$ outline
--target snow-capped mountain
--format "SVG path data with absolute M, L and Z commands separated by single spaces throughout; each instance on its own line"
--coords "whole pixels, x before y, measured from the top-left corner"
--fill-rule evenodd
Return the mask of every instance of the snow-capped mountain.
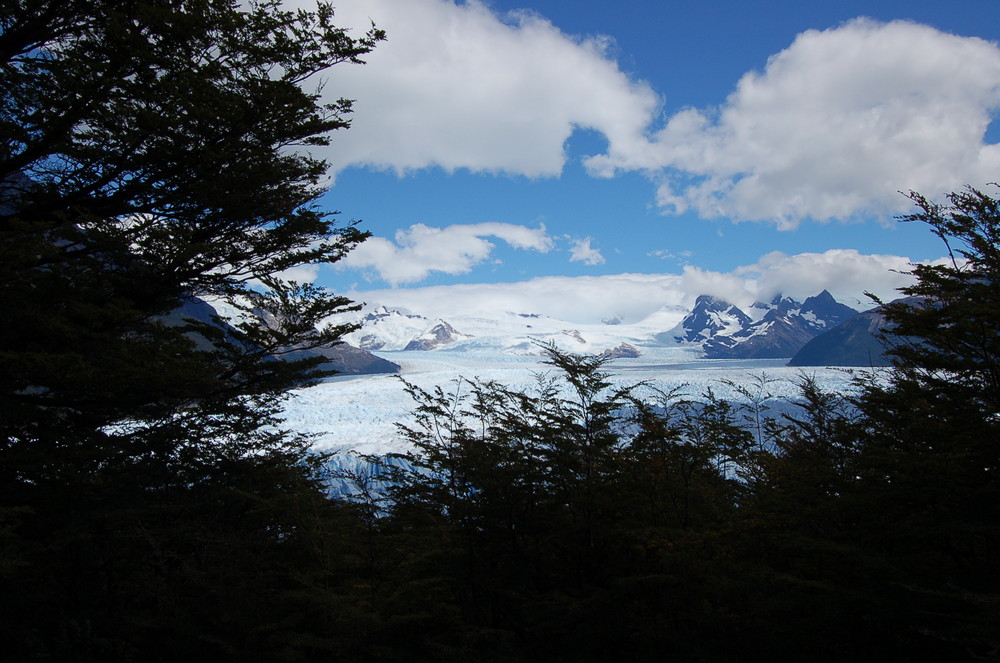
M 339 374 L 355 375 L 399 372 L 400 366 L 346 342 L 306 349 L 291 347 L 283 350 L 277 360 L 295 360 L 316 357 L 322 357 L 321 369 L 335 371 Z M 260 324 L 273 324 L 273 316 L 263 311 L 255 311 L 250 315 L 218 301 L 209 302 L 196 297 L 184 299 L 180 306 L 163 318 L 166 324 L 179 325 L 192 321 L 221 328 L 232 341 L 239 335 L 231 325 L 239 320 L 246 320 L 248 315 L 255 316 Z M 212 349 L 212 342 L 200 333 L 190 332 L 189 336 L 199 349 L 206 350 Z
M 641 355 L 644 347 L 685 347 L 706 357 L 731 359 L 792 357 L 811 338 L 856 314 L 855 310 L 837 302 L 825 291 L 800 303 L 792 299 L 778 296 L 768 303 L 756 303 L 745 310 L 729 302 L 706 295 L 698 297 L 691 311 L 665 307 L 641 321 L 604 320 L 599 323 L 571 323 L 535 313 L 502 312 L 492 317 L 453 315 L 447 319 L 426 317 L 415 312 L 378 306 L 371 308 L 362 320 L 363 327 L 344 338 L 350 343 L 371 351 L 430 351 L 493 352 L 512 356 L 541 354 L 540 344 L 551 343 L 571 351 L 587 354 L 603 354 L 611 358 L 632 358 Z
M 390 309 L 384 306 L 377 306 L 366 314 L 360 321 L 362 325 L 361 330 L 348 335 L 345 339 L 363 349 L 371 351 L 384 350 L 401 350 L 414 338 L 426 330 L 431 321 L 424 317 L 398 309 Z
M 819 333 L 826 331 L 857 314 L 857 310 L 836 301 L 828 291 L 824 290 L 815 296 L 807 298 L 803 303 L 799 311 L 799 315 L 811 329 L 815 330 Z
M 707 341 L 718 335 L 726 336 L 742 329 L 753 323 L 753 319 L 735 305 L 708 295 L 702 295 L 697 298 L 694 309 L 684 319 L 679 328 L 680 333 L 674 337 L 677 342 L 697 343 Z
M 892 338 L 882 339 L 882 334 L 891 327 L 880 307 L 856 315 L 837 326 L 811 339 L 789 362 L 789 366 L 858 366 L 873 367 L 890 365 L 891 361 L 885 354 L 887 348 L 886 343 L 897 342 L 917 342 L 917 339 Z M 917 296 L 895 300 L 914 306 L 924 306 L 927 301 Z
M 839 303 L 825 290 L 819 294 L 808 298 L 802 304 L 790 298 L 777 296 L 769 303 L 756 302 L 748 313 L 730 303 L 707 296 L 699 297 L 694 310 L 682 321 L 674 335 L 679 342 L 701 343 L 706 357 L 731 359 L 791 357 L 811 339 L 826 330 L 834 327 L 857 313 L 854 309 Z
M 409 342 L 404 348 L 405 351 L 421 350 L 425 351 L 429 350 L 433 350 L 444 346 L 453 344 L 461 340 L 472 338 L 472 336 L 458 332 L 447 322 L 439 319 L 435 325 L 420 335 Z
M 368 350 L 385 352 L 404 351 L 433 351 L 445 349 L 474 352 L 484 350 L 511 355 L 541 354 L 536 343 L 550 341 L 578 352 L 597 352 L 617 345 L 628 337 L 628 328 L 605 324 L 585 325 L 586 331 L 570 327 L 570 323 L 534 313 L 499 312 L 495 317 L 459 316 L 448 319 L 426 317 L 406 310 L 376 306 L 359 321 L 363 324 L 361 329 L 345 336 L 346 341 Z M 591 334 L 589 328 L 601 329 L 601 333 Z

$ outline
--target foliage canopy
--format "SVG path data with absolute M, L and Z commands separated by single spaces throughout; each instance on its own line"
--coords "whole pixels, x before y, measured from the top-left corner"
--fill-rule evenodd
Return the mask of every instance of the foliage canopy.
M 998 659 L 1000 623 L 1000 397 L 999 202 L 969 188 L 938 204 L 913 193 L 917 211 L 903 220 L 926 223 L 950 250 L 951 264 L 914 266 L 909 299 L 884 304 L 895 363 L 886 373 L 858 374 L 853 393 L 831 395 L 803 376 L 796 410 L 772 413 L 764 376 L 738 390 L 743 402 L 613 387 L 599 359 L 542 348 L 554 373 L 540 376 L 534 390 L 515 390 L 493 382 L 460 381 L 454 392 L 407 386 L 416 403 L 416 424 L 401 430 L 414 450 L 391 464 L 387 493 L 360 472 L 356 497 L 330 501 L 322 491 L 322 458 L 308 453 L 308 441 L 281 430 L 277 407 L 287 389 L 320 374 L 313 363 L 277 360 L 283 352 L 335 341 L 345 328 L 316 328 L 328 314 L 352 307 L 343 298 L 280 278 L 287 267 L 336 260 L 365 237 L 352 223 L 341 226 L 315 206 L 324 166 L 307 151 L 349 123 L 350 101 L 321 104 L 316 76 L 331 64 L 358 63 L 384 36 L 378 29 L 356 38 L 336 26 L 331 6 L 289 13 L 276 0 L 242 3 L 232 0 L 14 0 L 0 16 L 0 306 L 8 318 L 0 333 L 0 634 L 9 660 L 313 660 L 322 655 L 354 660 L 950 660 Z M 211 296 L 254 315 L 241 324 L 223 326 L 199 301 Z
M 330 507 L 318 483 L 318 461 L 309 456 L 307 440 L 282 431 L 276 414 L 286 390 L 321 374 L 311 361 L 280 361 L 282 352 L 335 342 L 347 327 L 317 327 L 326 316 L 352 307 L 345 298 L 281 278 L 287 268 L 337 260 L 366 236 L 352 224 L 341 225 L 314 203 L 323 190 L 324 163 L 308 151 L 348 124 L 351 101 L 322 102 L 319 76 L 331 65 L 358 63 L 385 35 L 375 28 L 357 38 L 335 24 L 333 7 L 322 2 L 312 11 L 287 11 L 277 0 L 11 0 L 0 14 L 0 304 L 6 319 L 0 331 L 0 478 L 2 637 L 10 660 L 174 660 L 181 658 L 293 657 L 316 648 L 318 595 L 310 593 L 326 572 L 316 548 L 325 535 L 318 516 Z M 253 314 L 233 327 L 215 317 L 203 300 L 223 301 Z

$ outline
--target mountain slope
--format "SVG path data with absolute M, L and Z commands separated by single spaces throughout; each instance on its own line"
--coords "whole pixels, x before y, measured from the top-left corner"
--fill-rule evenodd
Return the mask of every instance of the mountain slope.
M 777 296 L 769 303 L 756 302 L 751 309 L 756 318 L 728 302 L 705 296 L 699 297 L 693 311 L 683 321 L 675 337 L 678 342 L 701 342 L 706 358 L 727 359 L 770 358 L 791 357 L 815 336 L 839 324 L 858 312 L 836 301 L 826 290 L 819 294 L 808 298 L 801 304 L 793 299 Z
M 341 342 L 336 344 L 309 349 L 289 349 L 281 354 L 281 359 L 294 360 L 317 356 L 324 358 L 320 368 L 327 370 L 334 370 L 339 374 L 372 374 L 397 372 L 401 369 L 397 364 L 378 357 L 363 349 L 354 346 L 346 342 Z M 188 298 L 176 309 L 164 317 L 164 323 L 174 325 L 181 325 L 190 320 L 220 328 L 228 336 L 234 337 L 238 335 L 226 319 L 225 315 L 220 315 L 216 307 L 199 298 Z M 211 349 L 211 341 L 198 332 L 193 332 L 188 335 L 200 350 Z M 262 313 L 258 313 L 262 322 L 266 324 L 266 316 Z M 236 315 L 236 311 L 229 311 L 231 315 Z
M 706 295 L 698 297 L 692 310 L 686 313 L 676 306 L 667 306 L 642 320 L 628 323 L 619 319 L 597 323 L 569 322 L 534 313 L 500 311 L 490 316 L 447 315 L 447 319 L 372 304 L 362 321 L 364 327 L 344 339 L 367 350 L 418 352 L 444 350 L 471 352 L 488 351 L 514 356 L 540 353 L 539 344 L 552 343 L 574 352 L 597 354 L 607 351 L 620 359 L 628 359 L 642 348 L 677 347 L 693 353 L 700 352 L 705 358 L 736 359 L 791 358 L 810 340 L 856 314 L 855 310 L 836 301 L 828 292 L 824 291 L 800 303 L 790 298 L 778 296 L 766 303 L 758 302 L 745 309 L 718 298 Z M 619 352 L 608 349 L 623 347 L 627 349 Z
M 472 336 L 458 332 L 447 322 L 439 319 L 437 323 L 432 327 L 416 338 L 410 341 L 403 349 L 406 351 L 424 351 L 433 350 L 444 346 L 453 344 L 461 340 L 472 338 Z
M 694 309 L 685 317 L 680 326 L 681 333 L 674 339 L 679 342 L 703 342 L 717 335 L 723 335 L 745 327 L 752 323 L 752 319 L 735 305 L 708 295 L 701 295 L 696 300 Z
M 335 370 L 338 374 L 351 375 L 360 375 L 390 373 L 400 372 L 400 365 L 376 356 L 365 350 L 343 342 L 335 345 L 297 351 L 289 354 L 296 359 L 317 355 L 323 357 L 325 361 L 319 367 L 323 369 Z
M 886 347 L 879 335 L 890 327 L 880 309 L 874 309 L 856 315 L 830 330 L 817 336 L 804 345 L 790 360 L 789 366 L 857 366 L 874 367 L 891 365 L 891 361 L 885 356 Z M 921 303 L 920 298 L 904 298 L 899 301 L 915 304 Z

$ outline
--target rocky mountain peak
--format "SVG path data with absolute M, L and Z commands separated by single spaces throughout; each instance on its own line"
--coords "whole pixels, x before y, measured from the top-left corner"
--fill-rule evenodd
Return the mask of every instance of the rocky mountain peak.
M 599 355 L 600 357 L 608 359 L 633 358 L 637 358 L 641 356 L 641 354 L 639 350 L 631 344 L 623 342 L 613 349 L 604 349 Z
M 768 303 L 757 302 L 751 306 L 756 315 L 756 320 L 729 302 L 705 295 L 697 298 L 694 309 L 682 322 L 675 338 L 678 342 L 701 343 L 707 358 L 772 358 L 791 357 L 808 341 L 826 329 L 834 327 L 854 315 L 856 311 L 836 301 L 829 292 L 825 290 L 801 303 L 792 298 L 777 294 Z
M 417 350 L 431 350 L 454 343 L 459 340 L 472 337 L 457 331 L 447 322 L 443 320 L 438 320 L 436 324 L 418 337 L 412 340 L 405 346 L 404 350 L 408 351 Z
M 696 300 L 693 310 L 684 318 L 679 327 L 679 334 L 674 337 L 679 342 L 698 342 L 707 340 L 721 333 L 750 324 L 752 320 L 748 315 L 736 306 L 728 302 L 709 295 L 701 295 Z
M 886 366 L 891 364 L 891 359 L 885 352 L 894 343 L 912 343 L 918 340 L 884 335 L 892 326 L 885 317 L 882 307 L 853 315 L 838 324 L 825 329 L 806 344 L 789 362 L 789 366 Z M 904 302 L 912 306 L 926 306 L 926 300 L 916 297 L 896 299 L 895 302 Z

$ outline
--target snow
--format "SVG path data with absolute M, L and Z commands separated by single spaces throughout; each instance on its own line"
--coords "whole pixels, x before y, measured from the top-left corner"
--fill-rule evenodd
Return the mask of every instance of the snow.
M 285 409 L 285 427 L 314 436 L 314 448 L 319 451 L 352 452 L 379 455 L 407 450 L 397 431 L 396 423 L 412 423 L 412 402 L 399 378 L 392 375 L 336 376 L 318 385 L 294 392 Z M 641 382 L 650 385 L 637 390 L 637 395 L 653 397 L 653 388 L 668 390 L 683 385 L 683 394 L 697 397 L 710 388 L 720 398 L 739 399 L 736 389 L 726 383 L 746 384 L 762 375 L 775 380 L 768 388 L 775 399 L 792 399 L 798 395 L 796 383 L 805 375 L 813 377 L 825 388 L 837 391 L 849 388 L 851 374 L 843 368 L 794 368 L 785 366 L 788 359 L 741 360 L 700 360 L 701 350 L 694 346 L 655 347 L 646 344 L 640 358 L 616 359 L 604 364 L 614 386 L 634 385 Z M 461 342 L 446 349 L 431 351 L 392 351 L 375 353 L 400 365 L 403 378 L 425 390 L 441 385 L 447 393 L 453 390 L 459 378 L 493 380 L 507 386 L 530 391 L 536 383 L 536 375 L 554 372 L 553 368 L 542 363 L 540 354 L 526 355 L 507 354 L 503 343 L 484 344 L 477 347 Z M 607 335 L 587 343 L 588 347 L 616 347 Z M 578 352 L 575 341 L 567 339 L 570 349 Z M 595 329 L 588 328 L 580 334 L 595 333 Z M 622 330 L 616 326 L 607 330 Z
M 738 400 L 740 395 L 731 383 L 752 385 L 764 375 L 773 399 L 796 399 L 802 375 L 809 375 L 829 391 L 850 389 L 851 375 L 846 369 L 786 367 L 787 359 L 739 360 L 703 359 L 703 349 L 699 343 L 677 343 L 673 336 L 688 313 L 678 307 L 665 307 L 641 321 L 629 323 L 573 323 L 530 312 L 502 312 L 490 317 L 455 314 L 442 320 L 463 335 L 454 342 L 429 350 L 404 350 L 407 344 L 443 321 L 406 309 L 366 306 L 363 328 L 345 337 L 347 342 L 369 348 L 375 354 L 400 365 L 402 378 L 427 391 L 439 386 L 452 393 L 461 378 L 495 381 L 509 387 L 530 392 L 536 386 L 538 375 L 555 371 L 541 362 L 546 358 L 540 345 L 553 344 L 569 352 L 596 355 L 628 343 L 641 353 L 638 358 L 618 358 L 605 363 L 604 370 L 615 387 L 645 384 L 633 393 L 653 398 L 655 389 L 668 391 L 681 386 L 685 395 L 698 398 L 710 388 L 720 398 Z M 314 449 L 326 452 L 380 455 L 407 450 L 396 424 L 413 424 L 413 404 L 399 376 L 384 375 L 336 376 L 318 385 L 295 391 L 284 409 L 285 428 L 312 436 Z M 717 319 L 730 334 L 743 326 L 728 312 Z M 749 316 L 760 321 L 771 307 L 757 303 Z M 334 317 L 331 322 L 357 321 L 357 313 L 352 318 Z M 766 324 L 756 326 L 754 334 L 763 333 Z
M 455 315 L 442 320 L 465 337 L 447 346 L 447 352 L 464 352 L 487 355 L 504 354 L 540 354 L 535 342 L 554 342 L 560 347 L 576 352 L 595 353 L 616 347 L 623 342 L 638 346 L 652 343 L 655 336 L 675 327 L 683 317 L 682 311 L 665 308 L 643 321 L 632 324 L 610 324 L 602 323 L 576 324 L 542 315 L 522 312 L 503 312 L 491 317 Z M 381 351 L 402 351 L 411 340 L 421 337 L 442 322 L 383 307 L 377 307 L 361 329 L 346 336 L 344 340 L 355 345 Z M 351 318 L 336 317 L 331 322 L 345 322 Z
M 390 309 L 380 306 L 368 313 L 362 329 L 344 337 L 347 342 L 360 347 L 369 347 L 387 350 L 401 350 L 412 340 L 429 331 L 436 324 L 427 318 L 396 309 Z M 335 316 L 334 321 L 339 322 L 348 320 L 353 321 L 352 316 Z
M 814 312 L 810 311 L 804 313 L 800 313 L 801 317 L 815 327 L 826 327 L 827 325 L 826 320 L 820 319 Z

